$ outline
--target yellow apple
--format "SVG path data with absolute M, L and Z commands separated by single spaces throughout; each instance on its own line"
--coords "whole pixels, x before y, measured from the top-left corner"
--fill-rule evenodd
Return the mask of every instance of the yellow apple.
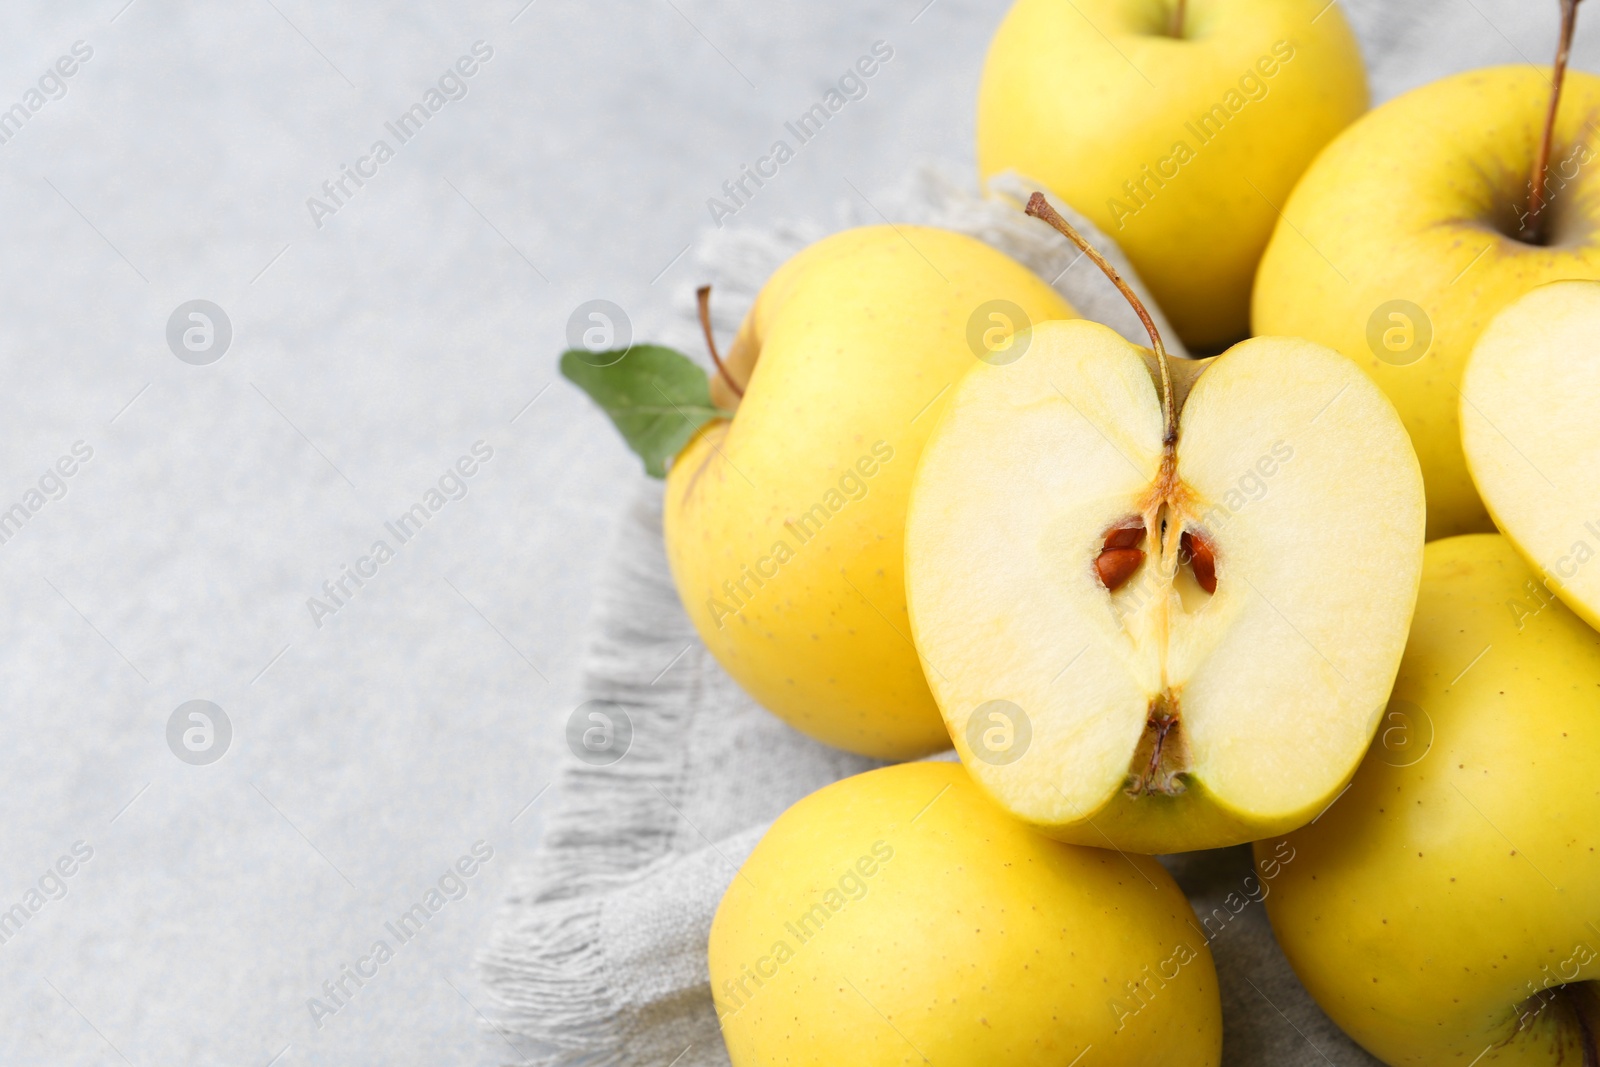
M 982 79 L 977 118 L 977 152 L 983 178 L 1011 168 L 1051 188 L 1119 244 L 1189 348 L 1217 351 L 1247 334 L 1252 280 L 1281 208 L 1298 178 L 1323 146 L 1367 108 L 1366 76 L 1356 41 L 1338 6 L 1325 0 L 1192 0 L 1179 35 L 1173 33 L 1174 0 L 1017 0 L 991 44 Z
M 1426 479 L 1429 538 L 1492 528 L 1463 458 L 1459 414 L 1462 367 L 1485 325 L 1505 306 L 1540 283 L 1567 278 L 1600 278 L 1600 203 L 1594 196 L 1595 139 L 1591 119 L 1600 109 L 1600 76 L 1568 73 L 1550 156 L 1550 202 L 1547 240 L 1540 246 L 1519 240 L 1529 198 L 1527 192 L 1549 104 L 1550 75 L 1535 67 L 1517 66 L 1467 72 L 1424 86 L 1377 108 L 1346 131 L 1323 152 L 1294 191 L 1260 266 L 1253 312 L 1256 333 L 1299 335 L 1337 349 L 1359 363 L 1392 398 L 1412 438 Z
M 1213 961 L 1188 902 L 1165 869 L 1153 860 L 1053 842 L 1012 821 L 988 800 L 957 763 L 898 765 L 843 780 L 800 801 L 775 822 L 734 879 L 713 921 L 708 952 L 713 993 L 733 1067 L 886 1067 L 928 1062 L 946 1067 L 1066 1067 L 1070 1064 L 1182 1067 L 1219 1064 L 1221 1047 L 1220 999 Z
M 1388 1065 L 1594 1065 L 1600 1030 L 1600 856 L 1600 791 L 1595 774 L 1600 746 L 1600 636 L 1544 590 L 1510 544 L 1497 535 L 1468 535 L 1428 544 L 1416 617 L 1381 741 L 1373 746 L 1347 793 L 1313 824 L 1287 836 L 1296 859 L 1281 866 L 1266 905 L 1277 939 L 1301 980 L 1330 1017 Z M 1272 855 L 1276 842 L 1257 845 L 1258 864 Z
M 744 388 L 741 400 L 717 379 L 712 395 L 736 414 L 703 427 L 672 464 L 665 488 L 665 537 L 670 564 L 683 604 L 706 645 L 726 670 L 761 704 L 812 737 L 850 751 L 885 758 L 911 758 L 949 745 L 911 641 L 904 594 L 903 531 L 907 497 L 918 458 L 954 384 L 981 356 L 1003 362 L 1025 348 L 1027 323 L 1073 316 L 1073 308 L 1027 268 L 976 239 L 934 228 L 874 226 L 839 233 L 800 252 L 767 281 L 729 353 L 728 371 Z

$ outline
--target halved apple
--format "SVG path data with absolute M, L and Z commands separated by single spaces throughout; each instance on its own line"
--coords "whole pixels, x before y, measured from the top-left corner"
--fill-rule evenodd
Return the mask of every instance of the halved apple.
M 1540 581 L 1589 624 L 1600 629 L 1600 566 L 1591 562 L 1600 556 L 1600 428 L 1595 412 L 1600 389 L 1600 281 L 1559 281 L 1535 288 L 1503 309 L 1482 334 L 1465 367 L 1460 400 L 1463 450 L 1475 484 L 1497 526 L 1541 575 Z M 1520 612 L 1532 613 L 1534 606 L 1523 604 Z M 1538 591 L 1534 605 L 1547 598 Z
M 921 459 L 910 501 L 906 540 L 907 592 L 914 639 L 951 736 L 974 777 L 1012 814 L 1059 840 L 1146 853 L 1221 847 L 1288 830 L 1316 818 L 1353 775 L 1372 737 L 1396 675 L 1419 588 L 1425 525 L 1424 491 L 1418 460 L 1392 404 L 1356 365 L 1330 349 L 1299 339 L 1253 338 L 1208 361 L 1173 363 L 1169 387 L 1163 357 L 1089 321 L 1037 325 L 1024 359 L 1004 366 L 980 365 L 959 383 Z

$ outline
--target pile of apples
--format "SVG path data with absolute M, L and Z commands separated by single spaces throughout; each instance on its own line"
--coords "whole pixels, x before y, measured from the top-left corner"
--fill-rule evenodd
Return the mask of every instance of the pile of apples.
M 1600 473 L 1600 179 L 1594 173 L 1600 77 L 1565 70 L 1578 0 L 1564 0 L 1556 65 L 1473 70 L 1415 90 L 1370 112 L 1359 48 L 1338 6 L 1309 0 L 1018 0 L 991 46 L 979 99 L 978 156 L 984 177 L 1014 169 L 1042 187 L 1026 211 L 1075 242 L 1123 291 L 1150 331 L 1148 349 L 1082 318 L 1040 277 L 976 239 L 931 228 L 872 226 L 833 235 L 798 254 L 770 278 L 723 360 L 700 302 L 716 374 L 658 346 L 563 356 L 563 370 L 607 409 L 650 468 L 666 470 L 665 539 L 683 605 L 719 662 L 761 704 L 812 738 L 858 753 L 900 762 L 954 747 L 962 762 L 902 762 L 837 783 L 799 802 L 773 824 L 723 898 L 710 938 L 710 981 L 734 1065 L 1217 1065 L 1223 1053 L 1218 978 L 1194 913 L 1156 855 L 1253 843 L 1275 938 L 1312 997 L 1351 1037 L 1387 1064 L 1600 1064 Z M 1119 244 L 1188 347 L 1211 358 L 1174 360 L 1134 293 L 1049 201 L 1067 202 Z M 997 306 L 1016 329 L 989 330 Z

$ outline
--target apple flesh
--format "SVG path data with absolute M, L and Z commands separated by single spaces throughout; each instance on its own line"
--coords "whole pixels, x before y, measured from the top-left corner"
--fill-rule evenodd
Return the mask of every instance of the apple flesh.
M 1332 138 L 1366 110 L 1369 98 L 1359 46 L 1339 6 L 1323 0 L 1210 0 L 1188 4 L 1181 33 L 1172 35 L 1173 0 L 1018 0 L 1001 25 L 987 54 L 978 101 L 977 150 L 982 179 L 1010 169 L 1047 186 L 1119 243 L 1185 342 L 1193 349 L 1214 352 L 1248 334 L 1251 283 L 1282 206 L 1306 167 Z
M 1210 952 L 1187 900 L 1166 870 L 1153 860 L 1051 841 L 1008 818 L 955 763 L 909 763 L 838 781 L 797 803 L 774 823 L 733 880 L 715 915 L 709 941 L 709 971 L 719 1017 L 733 1067 L 887 1067 L 928 1062 L 945 1067 L 1065 1067 L 1070 1064 L 1213 1067 L 1220 1062 L 1222 1033 L 1218 984 Z
M 1259 267 L 1252 310 L 1256 333 L 1302 336 L 1338 350 L 1358 363 L 1392 399 L 1413 440 L 1427 484 L 1429 538 L 1490 530 L 1489 517 L 1470 477 L 1462 449 L 1458 393 L 1464 363 L 1485 326 L 1505 306 L 1541 283 L 1569 278 L 1600 278 L 1600 171 L 1590 118 L 1600 112 L 1600 76 L 1568 72 L 1553 137 L 1545 243 L 1531 244 L 1519 239 L 1551 94 L 1548 71 L 1521 65 L 1467 72 L 1421 87 L 1370 112 L 1327 147 L 1296 187 Z
M 1303 984 L 1330 1017 L 1387 1064 L 1531 1064 L 1594 1067 L 1600 1029 L 1600 853 L 1595 849 L 1600 807 L 1593 766 L 1600 747 L 1600 636 L 1553 598 L 1536 593 L 1536 576 L 1501 536 L 1471 535 L 1429 543 L 1416 615 L 1384 730 L 1346 792 L 1320 819 L 1286 838 L 1296 859 L 1282 866 L 1265 903 L 1278 941 Z M 1277 841 L 1257 844 L 1258 864 L 1275 853 Z
M 1600 627 L 1600 566 L 1592 565 L 1600 551 L 1600 425 L 1596 417 L 1600 396 L 1600 281 L 1561 281 L 1536 288 L 1506 307 L 1491 323 L 1477 343 L 1464 371 L 1460 402 L 1463 447 L 1469 469 L 1495 523 L 1540 574 L 1538 580 L 1592 626 Z
M 1025 357 L 1007 366 L 979 366 L 960 383 L 922 456 L 907 518 L 906 575 L 913 636 L 951 736 L 975 779 L 1014 815 L 1060 840 L 1151 854 L 1219 847 L 1284 831 L 1312 819 L 1350 778 L 1373 734 L 1404 645 L 1420 575 L 1425 507 L 1418 464 L 1390 403 L 1352 363 L 1320 345 L 1284 338 L 1253 338 L 1208 361 L 1173 363 L 1178 438 L 1168 443 L 1151 354 L 1096 323 L 1073 321 L 1037 325 Z

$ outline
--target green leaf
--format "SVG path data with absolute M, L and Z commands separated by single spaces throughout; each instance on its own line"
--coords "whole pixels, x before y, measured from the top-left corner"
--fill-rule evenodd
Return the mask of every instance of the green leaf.
M 627 349 L 596 353 L 583 349 L 567 350 L 560 359 L 561 374 L 585 392 L 610 417 L 631 449 L 643 459 L 647 474 L 659 478 L 665 477 L 666 463 L 678 454 L 699 428 L 716 419 L 732 417 L 711 402 L 707 374 L 688 357 L 671 348 L 657 345 L 636 345 Z

